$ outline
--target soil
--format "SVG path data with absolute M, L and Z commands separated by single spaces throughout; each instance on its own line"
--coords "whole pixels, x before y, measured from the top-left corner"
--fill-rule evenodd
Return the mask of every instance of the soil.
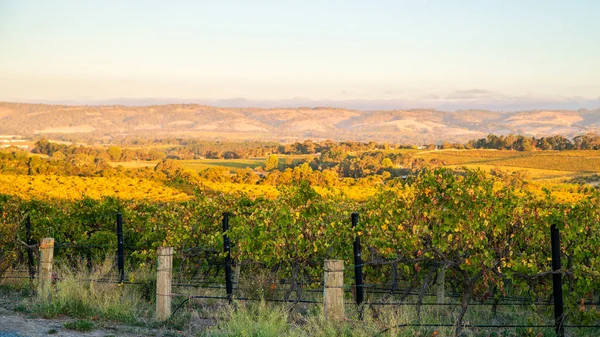
M 74 321 L 73 319 L 64 318 L 58 319 L 46 319 L 29 317 L 4 310 L 0 307 L 0 336 L 3 336 L 3 332 L 7 336 L 11 336 L 11 333 L 17 336 L 29 337 L 48 336 L 62 336 L 67 337 L 78 336 L 97 337 L 120 336 L 162 336 L 166 334 L 154 331 L 145 328 L 125 326 L 102 324 L 102 328 L 93 330 L 88 332 L 82 332 L 66 329 L 63 324 Z
M 210 320 L 196 319 L 189 323 L 184 332 L 180 331 L 163 328 L 153 329 L 146 327 L 123 325 L 118 323 L 103 321 L 93 321 L 95 327 L 92 331 L 86 332 L 81 332 L 64 328 L 65 323 L 77 321 L 76 319 L 65 317 L 53 319 L 45 319 L 18 312 L 17 313 L 19 300 L 18 296 L 6 294 L 0 292 L 0 337 L 37 337 L 41 336 L 48 337 L 56 336 L 65 337 L 98 337 L 123 336 L 140 337 L 145 336 L 162 337 L 195 336 L 202 330 L 214 323 Z

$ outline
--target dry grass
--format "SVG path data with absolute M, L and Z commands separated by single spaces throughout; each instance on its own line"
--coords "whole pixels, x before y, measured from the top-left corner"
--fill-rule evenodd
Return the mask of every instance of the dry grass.
M 34 303 L 33 311 L 45 318 L 52 318 L 62 315 L 79 318 L 101 318 L 106 320 L 117 321 L 134 324 L 141 318 L 148 317 L 149 306 L 144 302 L 140 293 L 133 287 L 121 285 L 114 283 L 104 283 L 103 280 L 117 280 L 114 265 L 114 258 L 109 257 L 101 264 L 96 266 L 91 270 L 87 270 L 86 263 L 78 263 L 73 266 L 65 267 L 58 266 L 55 270 L 58 279 L 50 293 L 38 294 Z
M 150 167 L 153 168 L 158 164 L 158 161 L 130 161 L 126 162 L 110 162 L 109 165 L 116 168 L 116 167 L 121 166 L 126 169 L 134 169 Z

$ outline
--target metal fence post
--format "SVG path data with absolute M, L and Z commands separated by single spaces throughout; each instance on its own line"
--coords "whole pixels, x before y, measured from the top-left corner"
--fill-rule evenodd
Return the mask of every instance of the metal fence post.
M 359 306 L 363 303 L 364 299 L 363 268 L 363 263 L 361 255 L 360 237 L 357 232 L 353 245 L 354 255 L 354 271 L 355 279 L 356 301 L 357 305 Z M 351 216 L 352 224 L 352 228 L 356 228 L 358 224 L 359 214 L 355 212 Z M 362 319 L 362 312 L 359 312 L 360 315 Z
M 224 251 L 226 255 L 225 258 L 225 277 L 227 297 L 230 303 L 232 302 L 233 289 L 232 282 L 232 274 L 230 241 L 227 233 L 229 229 L 229 219 L 230 213 L 223 213 L 223 218 L 222 222 L 223 228 L 223 233 Z
M 31 225 L 30 216 L 28 216 L 26 220 L 26 242 L 28 246 L 27 249 L 29 272 L 30 281 L 31 280 L 33 280 L 35 276 L 35 272 L 36 270 L 34 265 L 33 248 L 33 242 L 31 238 Z
M 117 213 L 116 217 L 117 221 L 117 227 L 116 231 L 118 244 L 117 255 L 117 261 L 119 277 L 119 283 L 124 283 L 124 253 L 123 230 L 123 222 L 121 213 Z
M 560 257 L 561 253 L 560 242 L 560 232 L 554 223 L 551 227 L 551 248 L 552 256 L 553 286 L 554 307 L 555 329 L 557 337 L 564 337 L 564 319 L 563 308 L 564 310 L 562 287 L 562 282 L 560 270 L 561 270 L 561 261 Z

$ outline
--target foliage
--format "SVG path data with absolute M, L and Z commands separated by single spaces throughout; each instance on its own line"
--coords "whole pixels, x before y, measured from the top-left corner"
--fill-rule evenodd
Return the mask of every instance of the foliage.
M 0 194 L 0 247 L 3 247 L 0 251 L 0 277 L 12 266 L 17 262 L 18 252 L 22 247 L 21 246 L 20 240 L 17 239 L 19 226 L 23 221 L 25 219 L 19 210 L 19 204 L 11 202 L 12 197 Z
M 352 240 L 359 235 L 365 246 L 363 255 L 373 266 L 365 269 L 365 277 L 371 283 L 383 282 L 399 275 L 375 264 L 384 263 L 400 270 L 404 281 L 427 285 L 432 283 L 430 275 L 443 267 L 448 268 L 452 286 L 462 293 L 464 303 L 493 291 L 540 299 L 550 292 L 549 271 L 549 226 L 554 223 L 561 229 L 566 272 L 565 293 L 575 321 L 588 322 L 597 319 L 597 312 L 584 306 L 583 310 L 575 304 L 593 300 L 593 291 L 600 280 L 598 255 L 600 244 L 600 193 L 596 189 L 567 185 L 546 186 L 539 183 L 527 183 L 522 176 L 492 170 L 488 173 L 480 170 L 439 168 L 422 170 L 406 179 L 372 176 L 346 183 L 338 181 L 327 187 L 313 187 L 327 171 L 314 171 L 308 163 L 270 174 L 279 174 L 278 181 L 288 181 L 274 190 L 273 185 L 245 184 L 250 188 L 273 191 L 270 197 L 261 196 L 260 190 L 253 195 L 240 192 L 237 183 L 223 182 L 222 194 L 207 191 L 201 178 L 180 167 L 176 161 L 166 160 L 158 164 L 155 171 L 169 183 L 191 187 L 186 197 L 162 197 L 134 198 L 141 188 L 131 180 L 128 198 L 89 196 L 52 199 L 42 195 L 29 198 L 0 195 L 2 244 L 13 249 L 3 250 L 3 263 L 15 264 L 20 243 L 17 238 L 23 238 L 23 219 L 30 215 L 35 242 L 44 237 L 53 237 L 64 246 L 56 251 L 57 258 L 80 256 L 91 259 L 115 245 L 114 218 L 116 213 L 122 213 L 125 220 L 125 244 L 128 267 L 154 264 L 156 248 L 163 245 L 176 247 L 176 253 L 195 247 L 218 254 L 223 246 L 221 219 L 224 212 L 233 213 L 229 234 L 232 244 L 232 256 L 236 263 L 257 264 L 271 269 L 292 280 L 290 291 L 302 292 L 300 283 L 307 284 L 322 273 L 323 260 L 330 258 L 344 259 L 347 265 L 352 265 Z M 17 175 L 0 186 L 5 189 L 16 188 L 8 182 L 32 181 L 42 185 L 63 181 L 63 177 L 36 175 L 27 176 Z M 368 197 L 356 201 L 337 191 L 347 186 L 358 187 Z M 74 184 L 63 195 L 81 185 L 105 178 L 68 177 Z M 360 210 L 361 220 L 357 229 L 350 228 L 350 212 Z M 68 310 L 66 305 L 57 307 L 43 306 L 50 314 Z M 368 161 L 392 158 L 382 153 L 373 152 Z M 83 253 L 68 245 L 94 246 Z M 196 267 L 205 266 L 210 262 L 199 258 L 194 261 Z M 85 311 L 79 304 L 64 301 L 74 308 Z M 33 189 L 21 192 L 23 196 L 31 195 Z M 572 198 L 561 197 L 561 194 L 578 195 Z
M 557 135 L 538 138 L 512 134 L 505 136 L 498 136 L 491 134 L 485 138 L 469 141 L 466 146 L 470 148 L 503 149 L 506 150 L 529 151 L 537 149 L 542 150 L 569 150 L 573 149 L 580 150 L 596 150 L 600 149 L 600 136 L 594 133 L 580 134 L 571 140 L 561 135 Z
M 349 252 L 342 248 L 352 241 L 351 232 L 347 230 L 347 221 L 343 221 L 349 217 L 349 209 L 343 210 L 344 200 L 321 196 L 305 182 L 295 186 L 281 188 L 281 193 L 275 200 L 259 199 L 240 203 L 231 233 L 232 240 L 238 244 L 233 256 L 241 260 L 249 260 L 261 263 L 267 266 L 278 266 L 291 273 L 305 272 L 308 278 L 320 275 L 323 260 L 328 258 L 350 256 Z
M 277 168 L 278 168 L 279 164 L 278 159 L 276 155 L 270 155 L 265 162 L 264 169 L 267 171 L 271 171 Z
M 37 175 L 33 176 L 0 174 L 0 194 L 13 195 L 26 199 L 62 199 L 73 200 L 87 197 L 97 199 L 104 197 L 115 197 L 125 199 L 143 199 L 161 201 L 190 199 L 188 195 L 180 191 L 166 186 L 162 183 L 145 179 L 125 178 L 85 177 L 79 177 L 75 176 L 65 177 L 49 175 Z

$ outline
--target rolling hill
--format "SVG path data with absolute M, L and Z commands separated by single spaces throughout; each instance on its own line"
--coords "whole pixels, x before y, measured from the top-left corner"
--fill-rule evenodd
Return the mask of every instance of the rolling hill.
M 284 141 L 294 141 L 308 138 L 319 139 L 423 143 L 447 141 L 464 141 L 484 136 L 490 133 L 499 134 L 513 133 L 534 136 L 543 136 L 557 134 L 572 136 L 586 132 L 597 132 L 600 128 L 600 109 L 590 110 L 544 110 L 509 112 L 497 112 L 482 110 L 443 111 L 430 109 L 364 111 L 329 107 L 302 108 L 225 108 L 191 104 L 178 104 L 143 106 L 104 105 L 86 106 L 10 103 L 0 103 L 0 134 L 17 134 L 25 136 L 72 137 L 100 139 L 131 136 L 146 137 L 193 137 L 209 139 L 254 139 Z

